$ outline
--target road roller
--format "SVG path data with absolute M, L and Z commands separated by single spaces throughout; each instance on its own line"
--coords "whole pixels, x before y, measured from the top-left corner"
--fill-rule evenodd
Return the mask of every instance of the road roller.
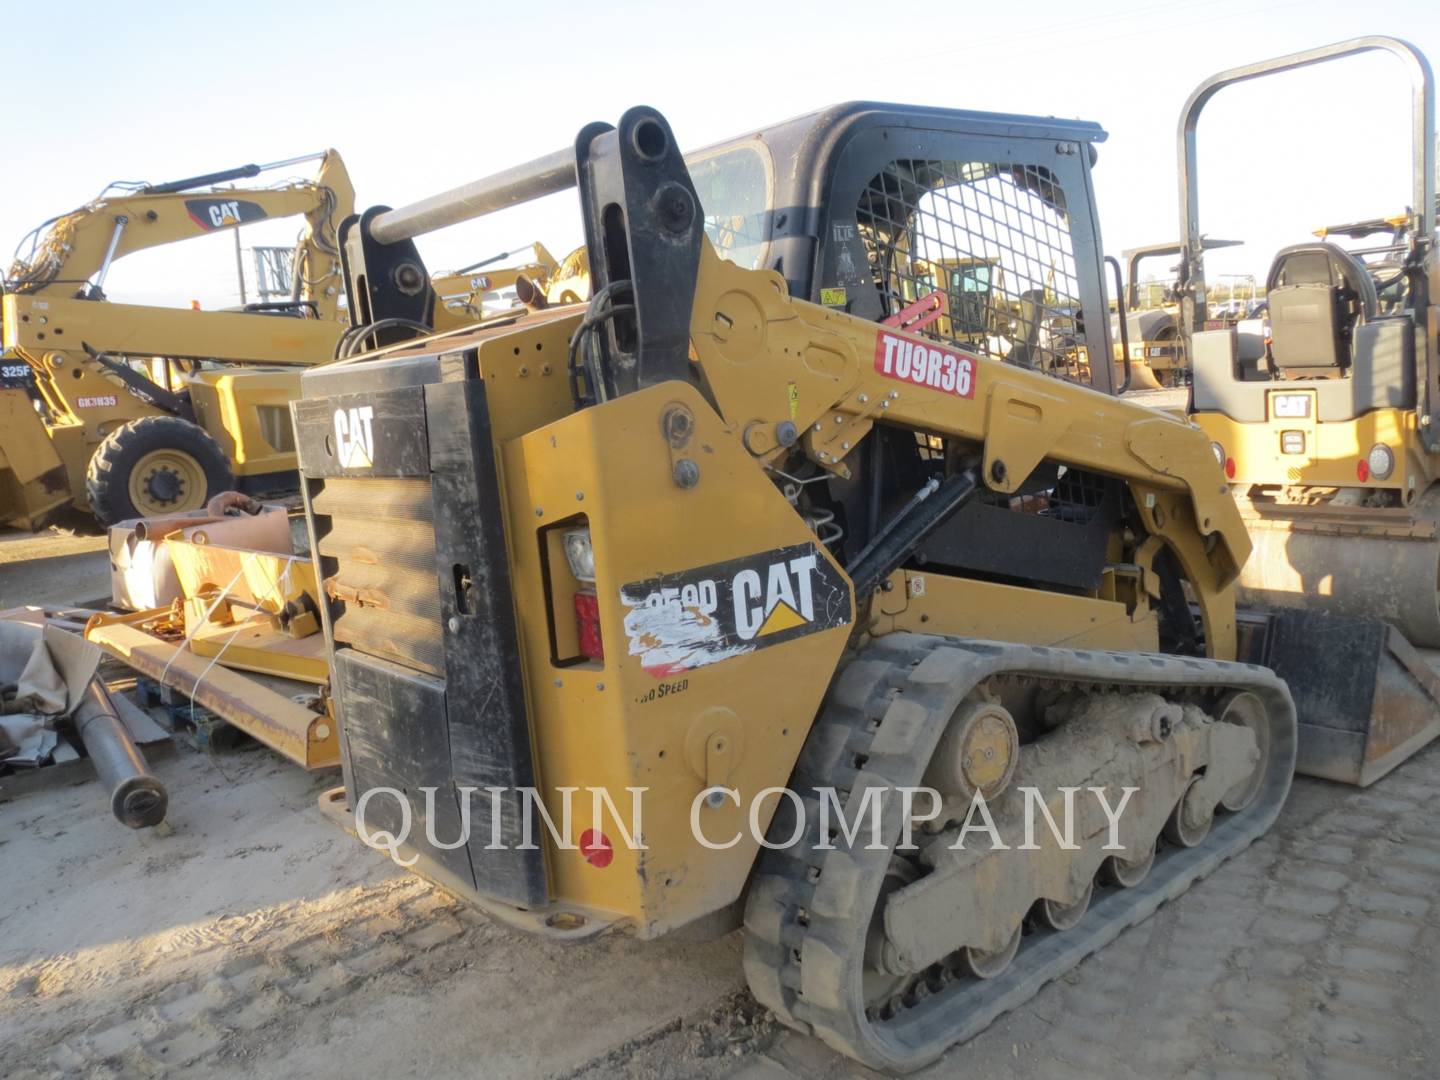
M 1185 244 L 1181 269 L 1182 322 L 1194 373 L 1190 410 L 1234 490 L 1251 536 L 1254 551 L 1240 574 L 1240 598 L 1247 611 L 1248 658 L 1274 668 L 1292 687 L 1301 719 L 1299 771 L 1364 785 L 1378 778 L 1440 734 L 1440 612 L 1437 597 L 1440 563 L 1440 361 L 1437 353 L 1440 283 L 1436 236 L 1434 88 L 1430 65 L 1414 45 L 1389 37 L 1364 37 L 1223 72 L 1203 82 L 1187 101 L 1179 126 L 1180 208 Z M 1263 350 L 1247 349 L 1234 329 L 1206 330 L 1206 288 L 1198 202 L 1196 129 L 1203 107 L 1217 92 L 1234 84 L 1375 51 L 1391 54 L 1408 69 L 1412 88 L 1411 206 L 1394 216 L 1316 229 L 1314 237 L 1275 252 L 1268 274 L 1269 331 Z

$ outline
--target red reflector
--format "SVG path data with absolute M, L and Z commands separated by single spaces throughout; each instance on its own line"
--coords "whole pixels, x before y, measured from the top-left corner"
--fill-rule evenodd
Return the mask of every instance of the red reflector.
M 1368 462 L 1364 459 L 1357 460 L 1356 471 L 1357 479 L 1362 483 L 1368 480 L 1370 473 Z
M 1231 457 L 1227 457 L 1224 464 L 1224 471 L 1227 478 L 1233 480 L 1237 472 L 1235 460 Z
M 603 661 L 604 655 L 597 595 L 592 591 L 577 591 L 574 598 L 579 646 L 581 654 L 590 659 Z
M 614 856 L 613 846 L 607 837 L 598 830 L 588 829 L 581 834 L 579 842 L 579 849 L 586 860 L 590 865 L 602 869 L 610 865 Z

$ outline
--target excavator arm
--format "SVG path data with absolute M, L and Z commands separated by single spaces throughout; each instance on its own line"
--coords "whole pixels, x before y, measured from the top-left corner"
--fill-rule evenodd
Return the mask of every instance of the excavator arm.
M 5 283 L 5 292 L 50 298 L 101 298 L 104 278 L 115 261 L 135 252 L 231 229 L 264 220 L 303 215 L 307 224 L 296 250 L 293 299 L 312 302 L 320 319 L 334 319 L 340 290 L 336 237 L 339 223 L 353 211 L 354 190 L 340 155 L 332 149 L 320 155 L 321 165 L 314 179 L 272 188 L 217 188 L 218 180 L 252 176 L 275 166 L 248 166 L 186 181 L 149 186 L 117 197 L 98 199 L 53 221 L 28 255 L 16 258 Z

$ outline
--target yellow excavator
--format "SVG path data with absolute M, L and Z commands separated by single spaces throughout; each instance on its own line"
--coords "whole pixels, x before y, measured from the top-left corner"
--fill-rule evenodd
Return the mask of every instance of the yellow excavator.
M 1285 677 L 1294 691 L 1302 722 L 1300 770 L 1348 782 L 1370 783 L 1440 733 L 1440 679 L 1432 650 L 1440 649 L 1440 488 L 1440 261 L 1436 233 L 1434 84 L 1429 64 L 1415 46 L 1390 37 L 1366 37 L 1221 72 L 1200 85 L 1187 103 L 1180 122 L 1183 329 L 1194 375 L 1190 410 L 1235 491 L 1256 549 L 1239 578 L 1244 603 L 1274 613 L 1256 633 L 1255 655 Z M 1233 328 L 1207 329 L 1204 247 L 1200 239 L 1196 128 L 1203 108 L 1215 94 L 1236 84 L 1376 50 L 1398 58 L 1411 77 L 1411 204 L 1404 214 L 1318 230 L 1318 237 L 1275 252 L 1268 275 L 1269 340 L 1249 351 Z M 1323 189 L 1323 171 L 1308 182 Z
M 298 393 L 297 368 L 331 359 L 342 328 L 341 279 L 336 229 L 353 208 L 353 188 L 339 153 L 329 149 L 322 154 L 229 170 L 162 184 L 113 185 L 87 205 L 43 224 L 23 241 L 0 291 L 0 522 L 35 529 L 67 505 L 87 509 L 102 522 L 200 508 L 210 495 L 238 486 L 257 493 L 293 483 L 295 460 L 287 403 Z M 304 215 L 304 230 L 294 251 L 289 299 L 251 304 L 237 311 L 200 311 L 115 303 L 105 298 L 105 280 L 116 261 L 135 252 L 291 215 Z M 314 179 L 284 181 L 273 187 L 223 186 L 310 161 L 319 161 Z
M 560 942 L 619 927 L 641 938 L 745 929 L 744 971 L 755 996 L 785 1022 L 878 1069 L 914 1070 L 987 1025 L 1265 832 L 1284 803 L 1295 759 L 1296 714 L 1282 680 L 1238 658 L 1235 583 L 1251 544 L 1206 437 L 1190 423 L 1117 397 L 1111 349 L 1091 171 L 1104 130 L 1080 121 L 859 102 L 811 113 L 684 158 L 664 117 L 644 106 L 580 131 L 573 148 L 404 208 L 371 210 L 341 227 L 350 303 L 374 347 L 305 373 L 292 409 L 349 805 L 362 835 L 497 918 Z M 588 303 L 527 311 L 480 326 L 432 333 L 433 298 L 414 238 L 430 230 L 577 186 L 592 288 Z M 919 274 L 997 260 L 994 306 L 1025 313 L 973 333 Z M 1059 828 L 1024 829 L 1039 805 Z

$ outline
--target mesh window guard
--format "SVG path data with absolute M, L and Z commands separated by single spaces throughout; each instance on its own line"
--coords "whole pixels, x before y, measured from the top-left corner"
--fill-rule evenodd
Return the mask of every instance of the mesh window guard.
M 868 184 L 857 206 L 857 223 L 866 247 L 871 273 L 888 315 L 937 290 L 945 294 L 949 313 L 918 332 L 991 357 L 1074 381 L 1089 383 L 1091 374 L 1083 342 L 1079 286 L 1064 192 L 1049 169 L 1031 165 L 908 159 L 894 161 Z

